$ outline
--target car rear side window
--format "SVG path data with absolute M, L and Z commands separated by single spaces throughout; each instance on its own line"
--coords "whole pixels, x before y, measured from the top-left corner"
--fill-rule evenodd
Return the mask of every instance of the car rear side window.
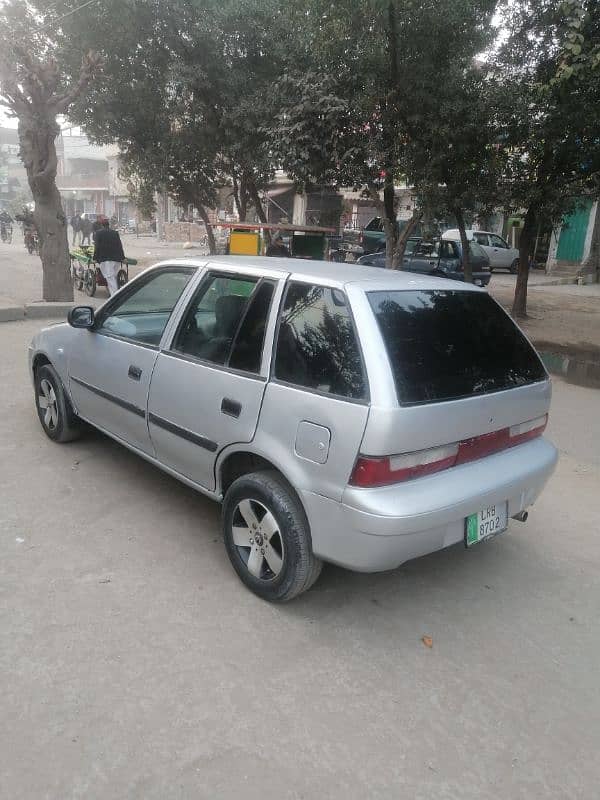
M 367 399 L 367 387 L 359 348 L 352 319 L 344 293 L 338 289 L 298 283 L 293 283 L 288 286 L 280 322 L 275 360 L 274 374 L 276 379 L 321 392 L 352 399 Z
M 385 343 L 400 404 L 413 404 L 445 401 L 509 389 L 544 380 L 547 376 L 539 357 L 518 328 L 492 298 L 485 293 L 466 291 L 431 290 L 427 291 L 377 291 L 368 293 L 369 301 L 374 312 Z
M 264 281 L 257 288 L 251 300 L 245 316 L 239 328 L 228 363 L 229 367 L 253 373 L 259 373 L 267 322 L 275 285 L 270 282 Z

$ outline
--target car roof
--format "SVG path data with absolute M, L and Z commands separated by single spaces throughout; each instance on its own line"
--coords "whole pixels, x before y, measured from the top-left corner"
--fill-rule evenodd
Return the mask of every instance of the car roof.
M 182 265 L 195 267 L 199 269 L 206 267 L 234 271 L 255 270 L 276 278 L 285 278 L 342 288 L 349 284 L 354 284 L 366 291 L 391 289 L 402 290 L 435 289 L 469 290 L 480 291 L 479 287 L 454 281 L 445 279 L 398 270 L 391 270 L 359 264 L 302 259 L 235 255 L 237 256 L 207 256 L 203 258 L 190 258 L 164 261 L 154 266 Z

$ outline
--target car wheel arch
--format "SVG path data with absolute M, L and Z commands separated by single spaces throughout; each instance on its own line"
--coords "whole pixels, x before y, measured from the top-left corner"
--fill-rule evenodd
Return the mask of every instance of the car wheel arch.
M 32 363 L 32 370 L 34 374 L 41 366 L 47 365 L 54 366 L 51 361 L 46 354 L 42 352 L 37 352 L 33 358 Z
M 268 458 L 256 452 L 248 450 L 237 450 L 227 453 L 217 465 L 217 491 L 223 497 L 233 482 L 244 475 L 255 472 L 268 470 L 276 473 L 285 483 L 289 489 L 296 497 L 304 508 L 300 494 L 296 489 L 281 467 Z

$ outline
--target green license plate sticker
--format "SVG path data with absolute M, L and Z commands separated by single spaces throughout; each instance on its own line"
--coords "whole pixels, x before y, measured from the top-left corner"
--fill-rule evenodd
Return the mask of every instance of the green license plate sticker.
M 479 542 L 490 538 L 506 530 L 508 526 L 508 504 L 505 502 L 486 507 L 477 513 L 470 515 L 466 518 L 465 535 L 465 545 L 469 547 Z

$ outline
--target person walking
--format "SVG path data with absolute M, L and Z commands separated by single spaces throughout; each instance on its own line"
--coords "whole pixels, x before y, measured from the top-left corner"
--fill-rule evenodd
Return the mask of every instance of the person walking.
M 71 225 L 73 233 L 73 247 L 75 247 L 81 243 L 81 217 L 79 213 L 80 212 L 76 212 L 71 219 Z
M 87 216 L 85 212 L 81 218 L 81 245 L 83 246 L 87 239 L 87 245 L 91 244 L 90 238 L 91 236 L 93 226 L 91 220 Z
M 110 295 L 114 294 L 118 289 L 117 275 L 119 271 L 121 264 L 125 259 L 122 243 L 118 231 L 110 229 L 109 222 L 106 218 L 102 221 L 102 226 L 95 236 L 94 260 L 98 265 L 107 283 L 108 290 Z

